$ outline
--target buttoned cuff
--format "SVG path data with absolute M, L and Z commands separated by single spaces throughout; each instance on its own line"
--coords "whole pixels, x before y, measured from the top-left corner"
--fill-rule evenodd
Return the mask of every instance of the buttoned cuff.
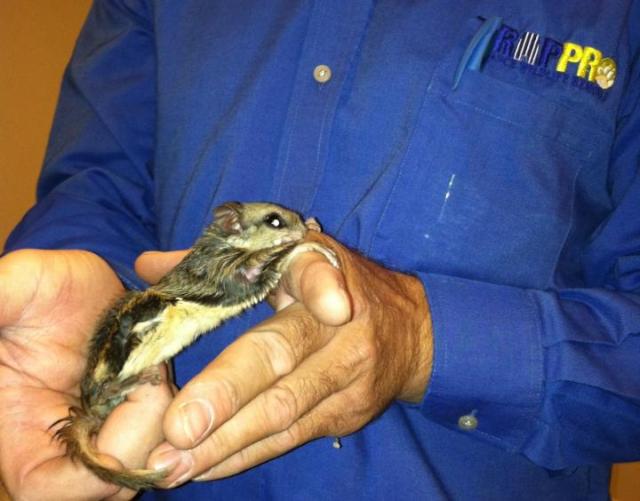
M 421 409 L 426 417 L 444 426 L 477 436 L 512 451 L 519 450 L 532 431 L 541 404 L 543 380 L 543 352 L 540 333 L 540 321 L 536 305 L 525 290 L 517 288 L 433 274 L 420 274 L 431 309 L 434 340 L 434 355 L 431 379 Z

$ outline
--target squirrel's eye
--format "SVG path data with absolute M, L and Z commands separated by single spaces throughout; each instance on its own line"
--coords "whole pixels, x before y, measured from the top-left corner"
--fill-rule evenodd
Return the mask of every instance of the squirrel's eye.
M 275 213 L 271 213 L 264 217 L 264 222 L 268 225 L 274 228 L 278 229 L 285 228 L 286 224 L 279 214 Z

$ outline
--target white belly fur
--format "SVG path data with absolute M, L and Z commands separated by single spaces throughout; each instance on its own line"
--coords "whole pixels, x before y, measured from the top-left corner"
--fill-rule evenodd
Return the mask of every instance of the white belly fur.
M 194 341 L 202 334 L 215 328 L 225 320 L 238 314 L 248 305 L 218 306 L 205 306 L 194 302 L 179 300 L 176 304 L 165 308 L 156 318 L 136 325 L 132 331 L 139 332 L 143 330 L 146 325 L 150 326 L 157 322 L 152 331 L 142 335 L 142 342 L 132 351 L 118 377 L 122 381 L 128 377 L 139 373 L 147 367 L 166 361 Z

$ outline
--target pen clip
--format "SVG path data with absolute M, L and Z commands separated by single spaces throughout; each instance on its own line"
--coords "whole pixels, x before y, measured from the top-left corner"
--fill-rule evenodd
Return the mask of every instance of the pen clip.
M 456 90 L 466 69 L 471 69 L 477 71 L 481 69 L 492 39 L 496 32 L 502 24 L 502 18 L 498 17 L 492 17 L 485 20 L 472 39 L 466 49 L 459 63 L 454 77 L 453 90 Z

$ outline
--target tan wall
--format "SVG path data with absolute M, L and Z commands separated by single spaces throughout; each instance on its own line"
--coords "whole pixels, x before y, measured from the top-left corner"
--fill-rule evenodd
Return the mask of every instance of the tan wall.
M 616 465 L 613 469 L 610 490 L 612 501 L 640 501 L 640 462 Z
M 0 246 L 4 245 L 8 233 L 34 201 L 35 182 L 43 157 L 62 72 L 72 50 L 74 41 L 90 5 L 90 0 L 0 0 Z
M 10 230 L 34 200 L 34 186 L 43 156 L 62 72 L 71 52 L 74 40 L 89 7 L 91 0 L 0 0 L 0 244 L 4 242 Z M 611 493 L 615 501 L 640 501 L 640 462 L 614 469 Z M 0 501 L 4 497 L 0 490 Z

